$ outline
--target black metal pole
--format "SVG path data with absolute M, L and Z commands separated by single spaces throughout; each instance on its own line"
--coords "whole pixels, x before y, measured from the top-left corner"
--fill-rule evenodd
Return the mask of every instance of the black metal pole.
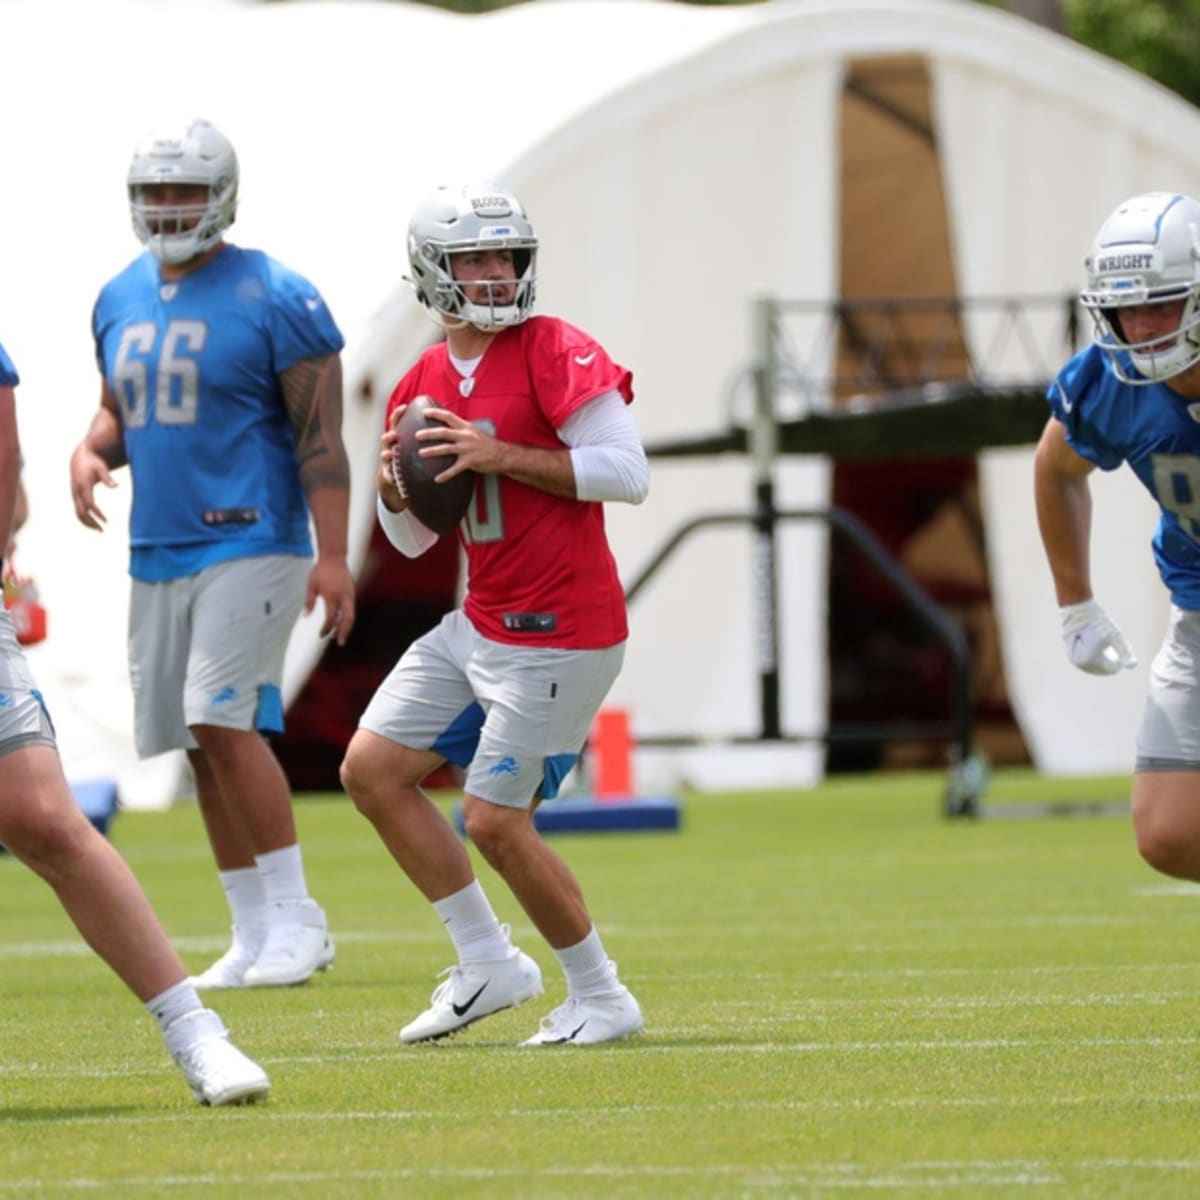
M 778 515 L 775 504 L 775 466 L 778 455 L 778 432 L 774 391 L 776 380 L 776 305 L 769 296 L 761 296 L 755 302 L 756 359 L 753 373 L 755 406 L 749 441 L 755 500 L 754 580 L 755 584 L 755 640 L 760 692 L 760 732 L 763 740 L 779 740 L 782 736 L 779 691 L 780 680 L 778 622 L 777 535 Z
M 757 484 L 755 488 L 755 553 L 756 645 L 759 679 L 761 737 L 766 740 L 779 740 L 782 735 L 779 692 L 780 686 L 778 623 L 777 534 L 778 515 L 774 501 L 774 486 L 770 479 Z

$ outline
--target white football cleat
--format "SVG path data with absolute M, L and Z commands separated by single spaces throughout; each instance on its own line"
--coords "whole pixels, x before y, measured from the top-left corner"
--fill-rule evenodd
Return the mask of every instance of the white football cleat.
M 325 913 L 313 899 L 270 905 L 264 942 L 257 958 L 245 971 L 243 986 L 248 987 L 297 985 L 306 982 L 316 971 L 326 969 L 334 962 L 335 952 L 333 942 L 329 936 Z
M 587 1045 L 621 1040 L 639 1033 L 643 1027 L 643 1019 L 639 1004 L 627 988 L 622 987 L 619 993 L 610 996 L 570 998 L 542 1019 L 538 1032 L 520 1044 L 524 1046 Z
M 430 1007 L 401 1030 L 400 1041 L 409 1044 L 439 1039 L 451 1035 L 485 1017 L 533 999 L 543 992 L 541 971 L 535 961 L 514 947 L 506 960 L 472 963 L 451 967 L 441 973 L 447 977 L 432 993 Z
M 198 1009 L 172 1022 L 165 1034 L 168 1050 L 188 1081 L 195 1099 L 203 1104 L 215 1106 L 252 1103 L 267 1095 L 271 1085 L 264 1070 L 229 1041 L 228 1032 L 218 1015 L 210 1009 Z
M 266 925 L 242 927 L 235 924 L 232 928 L 232 942 L 229 949 L 203 972 L 189 978 L 192 985 L 199 990 L 239 988 L 245 987 L 245 973 L 258 958 L 266 938 Z

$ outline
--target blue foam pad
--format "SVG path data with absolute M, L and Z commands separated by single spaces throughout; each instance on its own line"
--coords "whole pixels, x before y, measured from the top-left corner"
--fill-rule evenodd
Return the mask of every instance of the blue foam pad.
M 542 833 L 573 832 L 616 832 L 666 830 L 677 830 L 681 827 L 682 811 L 680 803 L 674 797 L 664 796 L 637 797 L 633 796 L 599 800 L 589 796 L 556 799 L 542 803 L 534 814 L 535 827 Z M 466 835 L 461 805 L 455 805 L 452 810 L 452 820 L 459 835 Z
M 118 790 L 116 780 L 109 778 L 96 778 L 87 780 L 70 782 L 69 787 L 79 807 L 95 828 L 103 834 L 107 833 L 108 827 L 117 810 L 118 804 Z

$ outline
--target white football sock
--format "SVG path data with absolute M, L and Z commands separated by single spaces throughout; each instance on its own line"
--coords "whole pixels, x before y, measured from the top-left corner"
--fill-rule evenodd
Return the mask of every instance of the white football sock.
M 586 938 L 573 946 L 555 950 L 566 977 L 569 995 L 577 999 L 593 996 L 611 996 L 622 989 L 614 964 L 608 959 L 597 930 L 593 927 Z
M 203 1007 L 195 988 L 187 978 L 145 1002 L 145 1008 L 157 1021 L 161 1030 L 165 1033 L 168 1027 L 177 1019 Z
M 305 877 L 301 852 L 298 843 L 290 846 L 254 856 L 263 888 L 265 904 L 270 905 L 299 901 L 309 898 Z
M 265 920 L 265 895 L 258 867 L 219 871 L 219 878 L 227 899 L 234 925 L 240 928 L 247 928 L 263 924 Z
M 474 881 L 461 890 L 433 903 L 455 945 L 461 965 L 470 962 L 499 961 L 507 958 L 511 951 L 511 945 L 478 881 Z

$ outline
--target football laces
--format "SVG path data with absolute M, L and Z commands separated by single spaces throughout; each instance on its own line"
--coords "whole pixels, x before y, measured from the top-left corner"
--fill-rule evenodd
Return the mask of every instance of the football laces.
M 393 481 L 402 499 L 406 501 L 409 499 L 408 494 L 404 485 L 402 474 L 400 468 L 400 452 L 399 443 L 393 446 L 391 466 Z

